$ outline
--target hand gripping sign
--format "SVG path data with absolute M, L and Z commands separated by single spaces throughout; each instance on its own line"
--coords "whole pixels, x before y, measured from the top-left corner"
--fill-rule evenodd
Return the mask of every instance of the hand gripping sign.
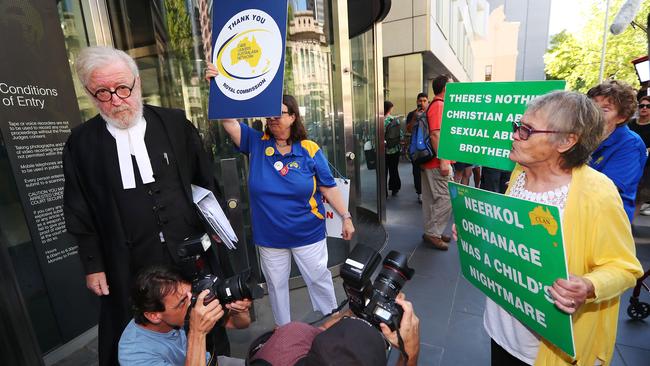
M 571 356 L 575 357 L 571 317 L 557 308 L 548 290 L 558 278 L 568 279 L 568 275 L 559 210 L 556 206 L 545 205 L 449 182 L 449 187 L 458 238 L 458 247 L 462 273 L 467 280 L 523 324 L 558 347 Z

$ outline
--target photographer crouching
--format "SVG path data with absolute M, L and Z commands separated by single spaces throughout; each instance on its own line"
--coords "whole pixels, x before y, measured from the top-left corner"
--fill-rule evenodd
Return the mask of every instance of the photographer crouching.
M 400 291 L 406 281 L 412 278 L 414 271 L 407 265 L 408 257 L 392 250 L 386 257 L 374 282 L 370 280 L 382 259 L 379 253 L 373 249 L 359 244 L 353 250 L 342 266 L 341 273 L 344 288 L 348 296 L 349 310 L 344 314 L 336 313 L 320 327 L 298 322 L 289 323 L 261 336 L 251 344 L 248 356 L 250 366 L 310 366 L 337 365 L 374 366 L 387 364 L 387 349 L 391 346 L 401 351 L 397 366 L 417 366 L 419 351 L 419 319 L 414 313 L 412 305 Z M 337 310 L 342 309 L 343 303 Z
M 333 316 L 320 327 L 300 322 L 292 322 L 278 328 L 268 337 L 263 336 L 251 345 L 248 358 L 250 366 L 339 366 L 343 365 L 366 366 L 387 365 L 387 350 L 388 346 L 403 350 L 395 366 L 415 366 L 418 362 L 420 340 L 419 335 L 419 319 L 414 313 L 412 305 L 401 292 L 395 300 L 403 309 L 399 330 L 403 341 L 401 347 L 398 339 L 397 330 L 391 331 L 387 325 L 382 323 L 379 332 L 376 326 L 348 311 Z
M 138 276 L 133 286 L 131 299 L 134 317 L 128 324 L 123 332 L 119 342 L 119 363 L 124 366 L 141 365 L 183 365 L 202 366 L 214 363 L 215 354 L 206 351 L 206 337 L 221 319 L 227 328 L 235 328 L 239 329 L 248 327 L 251 321 L 249 311 L 251 300 L 247 299 L 235 300 L 223 306 L 213 288 L 203 289 L 198 293 L 196 287 L 186 281 L 178 271 L 169 267 L 155 266 L 143 270 Z M 243 360 L 238 360 L 223 356 L 218 356 L 218 364 L 224 366 L 244 365 Z M 189 330 L 183 329 L 188 318 Z

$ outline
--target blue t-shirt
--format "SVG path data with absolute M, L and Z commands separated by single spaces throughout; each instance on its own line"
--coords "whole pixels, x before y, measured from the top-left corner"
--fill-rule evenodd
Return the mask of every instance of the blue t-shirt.
M 596 170 L 604 174 L 614 182 L 621 196 L 625 210 L 632 223 L 635 207 L 635 201 L 638 184 L 643 172 L 644 166 L 648 157 L 645 145 L 639 135 L 629 129 L 627 125 L 620 125 L 599 146 L 592 155 L 592 159 L 589 165 Z
M 132 319 L 125 328 L 120 338 L 118 350 L 118 358 L 121 366 L 148 366 L 177 365 L 181 366 L 185 364 L 187 345 L 187 339 L 184 329 L 175 330 L 165 333 L 156 332 L 145 328 L 136 324 Z M 209 360 L 209 353 L 206 353 L 206 360 Z
M 326 235 L 325 222 L 325 212 L 319 187 L 334 187 L 336 183 L 329 169 L 328 162 L 320 148 L 315 142 L 308 140 L 292 143 L 290 152 L 282 156 L 275 146 L 275 139 L 241 123 L 241 139 L 239 150 L 249 156 L 250 167 L 249 172 L 249 188 L 252 222 L 253 238 L 256 245 L 275 248 L 289 248 L 311 244 L 324 239 Z

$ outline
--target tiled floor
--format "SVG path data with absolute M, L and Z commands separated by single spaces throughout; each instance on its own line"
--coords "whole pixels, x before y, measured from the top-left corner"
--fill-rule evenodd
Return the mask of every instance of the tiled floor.
M 422 229 L 421 209 L 413 189 L 410 165 L 402 164 L 400 170 L 402 181 L 402 189 L 396 197 L 390 196 L 387 203 L 387 221 L 385 228 L 388 234 L 388 242 L 381 255 L 386 255 L 391 249 L 410 254 L 410 265 L 416 272 L 414 278 L 406 284 L 404 290 L 408 299 L 414 303 L 416 313 L 420 319 L 421 349 L 419 364 L 428 366 L 489 365 L 489 340 L 482 326 L 482 316 L 484 305 L 484 296 L 460 276 L 456 246 L 451 244 L 449 252 L 440 252 L 423 244 L 421 239 Z M 630 296 L 628 291 L 622 298 L 615 357 L 612 366 L 638 366 L 650 364 L 650 318 L 640 322 L 629 320 L 626 311 Z M 234 356 L 244 355 L 251 340 L 272 327 L 273 322 L 267 297 L 256 302 L 257 321 L 248 329 L 229 332 Z M 317 314 L 312 311 L 307 291 L 303 288 L 291 291 L 291 311 L 294 319 L 303 320 L 317 319 Z M 92 364 L 97 355 L 92 341 L 83 351 L 84 355 L 73 355 L 59 364 L 67 366 Z M 650 268 L 650 245 L 637 245 L 637 253 L 645 268 Z M 335 285 L 339 301 L 344 299 L 340 278 L 335 278 Z M 650 229 L 650 218 L 642 218 L 641 223 L 646 229 Z M 650 303 L 650 296 L 647 292 L 642 294 L 641 300 Z

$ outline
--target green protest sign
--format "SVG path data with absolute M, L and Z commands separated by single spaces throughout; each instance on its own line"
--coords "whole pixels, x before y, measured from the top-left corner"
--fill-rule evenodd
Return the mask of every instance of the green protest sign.
M 568 278 L 559 211 L 557 207 L 527 201 L 450 182 L 449 187 L 458 238 L 458 249 L 463 276 L 487 296 L 529 328 L 573 357 L 575 356 L 571 316 L 556 308 L 548 289 L 557 278 Z
M 512 122 L 519 120 L 525 111 L 528 102 L 536 97 L 554 90 L 564 90 L 566 81 L 533 81 L 531 82 L 490 82 L 450 83 L 446 85 L 446 89 L 438 155 L 445 159 L 491 167 L 506 170 L 512 170 L 515 164 L 508 158 L 512 144 Z

